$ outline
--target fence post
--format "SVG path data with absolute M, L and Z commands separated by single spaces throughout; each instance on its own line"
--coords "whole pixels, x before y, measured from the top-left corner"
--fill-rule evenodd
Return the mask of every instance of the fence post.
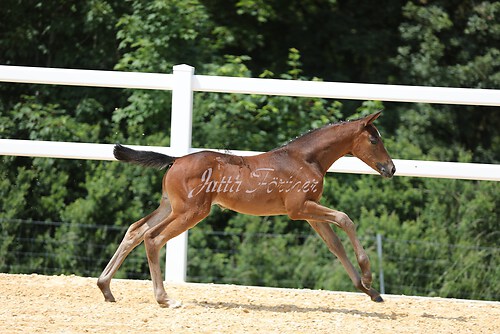
M 384 278 L 383 265 L 382 256 L 383 252 L 382 243 L 382 235 L 378 232 L 376 236 L 377 246 L 377 250 L 379 266 L 379 272 L 380 292 L 381 294 L 385 294 L 385 285 Z
M 171 142 L 170 146 L 175 156 L 182 156 L 188 154 L 191 148 L 192 132 L 192 120 L 193 100 L 192 79 L 194 72 L 194 67 L 185 64 L 173 66 L 174 86 L 172 92 L 171 131 Z M 186 282 L 187 259 L 188 233 L 187 231 L 172 239 L 167 243 L 166 250 L 165 280 L 172 282 Z

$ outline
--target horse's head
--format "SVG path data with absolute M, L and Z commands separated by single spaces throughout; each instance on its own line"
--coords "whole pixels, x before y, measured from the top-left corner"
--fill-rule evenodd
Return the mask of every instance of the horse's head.
M 384 177 L 390 178 L 395 174 L 396 169 L 392 161 L 383 144 L 380 134 L 377 129 L 372 123 L 381 115 L 381 111 L 367 116 L 357 121 L 360 125 L 360 132 L 354 141 L 351 153 L 378 172 Z

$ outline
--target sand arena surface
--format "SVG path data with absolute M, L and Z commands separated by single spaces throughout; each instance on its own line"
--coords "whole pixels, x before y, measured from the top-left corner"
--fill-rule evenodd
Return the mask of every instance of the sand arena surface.
M 183 307 L 175 309 L 160 308 L 154 299 L 151 281 L 123 280 L 112 280 L 112 287 L 117 303 L 106 303 L 96 285 L 96 278 L 85 278 L 73 276 L 56 276 L 0 274 L 0 333 L 85 333 L 89 332 L 112 333 L 290 333 L 494 333 L 500 333 L 500 302 L 486 302 L 433 298 L 421 298 L 386 295 L 384 303 L 373 303 L 364 294 L 325 291 L 282 289 L 205 284 L 173 284 L 166 286 L 170 296 L 183 302 Z

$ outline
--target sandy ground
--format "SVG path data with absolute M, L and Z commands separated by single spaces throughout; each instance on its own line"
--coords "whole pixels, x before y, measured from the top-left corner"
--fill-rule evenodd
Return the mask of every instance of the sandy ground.
M 306 290 L 282 289 L 205 284 L 171 284 L 166 287 L 170 296 L 183 302 L 183 307 L 175 309 L 160 308 L 153 299 L 151 281 L 113 280 L 112 286 L 117 303 L 106 303 L 96 285 L 96 279 L 70 276 L 14 275 L 0 274 L 0 333 L 84 333 L 89 332 L 112 333 L 256 333 L 473 333 L 500 333 L 500 302 L 486 302 L 433 298 L 421 298 L 386 295 L 384 303 L 373 303 L 364 294 Z

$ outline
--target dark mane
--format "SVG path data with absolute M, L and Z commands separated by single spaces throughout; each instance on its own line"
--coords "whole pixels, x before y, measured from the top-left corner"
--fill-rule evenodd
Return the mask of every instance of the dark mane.
M 348 123 L 352 122 L 350 121 L 338 121 L 340 122 L 330 123 L 318 128 L 312 129 L 292 139 L 278 147 L 272 151 L 277 150 L 283 148 L 296 142 L 297 141 L 301 140 L 308 139 L 308 137 L 313 135 L 317 132 L 327 128 L 331 128 Z

